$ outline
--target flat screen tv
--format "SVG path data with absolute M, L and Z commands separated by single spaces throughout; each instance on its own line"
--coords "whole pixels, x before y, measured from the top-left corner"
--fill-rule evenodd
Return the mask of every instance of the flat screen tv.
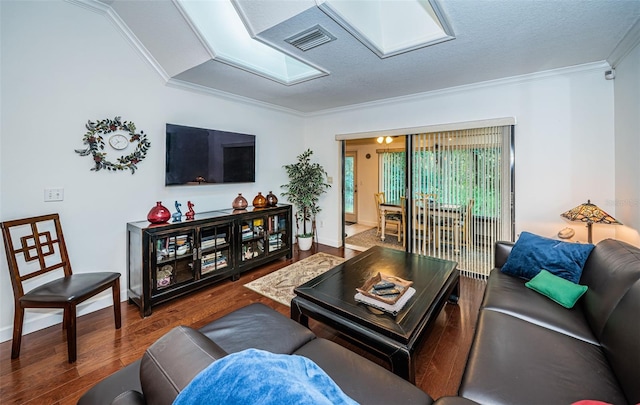
M 210 129 L 206 129 L 170 124 L 166 124 L 166 159 L 165 182 L 166 186 L 232 183 L 244 183 L 255 182 L 255 135 L 244 134 Z

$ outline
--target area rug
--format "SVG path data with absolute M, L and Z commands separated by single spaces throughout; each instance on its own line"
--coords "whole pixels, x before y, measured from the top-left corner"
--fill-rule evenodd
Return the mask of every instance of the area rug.
M 244 286 L 258 293 L 274 300 L 286 306 L 290 306 L 291 299 L 296 295 L 293 293 L 294 288 L 314 278 L 319 275 L 344 262 L 346 259 L 325 253 L 320 252 L 262 277 L 246 284 Z
M 376 228 L 373 228 L 348 237 L 344 240 L 347 246 L 356 250 L 365 250 L 374 246 L 382 246 L 404 251 L 405 249 L 402 245 L 401 241 L 399 242 L 396 235 L 386 235 L 385 241 L 381 241 L 380 235 L 376 235 Z

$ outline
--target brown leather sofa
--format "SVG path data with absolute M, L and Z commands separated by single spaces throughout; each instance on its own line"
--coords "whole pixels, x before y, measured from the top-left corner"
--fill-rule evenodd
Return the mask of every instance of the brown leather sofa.
M 499 242 L 495 248 L 495 267 L 489 278 L 480 312 L 474 339 L 459 391 L 460 396 L 483 404 L 570 404 L 582 400 L 595 400 L 615 404 L 640 404 L 640 249 L 623 242 L 609 239 L 598 243 L 591 252 L 583 268 L 580 283 L 589 287 L 573 309 L 567 309 L 524 286 L 525 281 L 502 273 L 500 269 L 506 261 L 513 245 L 509 242 Z
M 426 393 L 386 369 L 343 347 L 326 339 L 316 337 L 311 331 L 263 304 L 254 303 L 231 313 L 197 330 L 182 326 L 173 329 L 149 347 L 141 359 L 111 375 L 94 386 L 80 398 L 78 405 L 127 404 L 137 404 L 158 405 L 171 404 L 181 390 L 201 371 L 220 357 L 249 348 L 254 348 L 281 354 L 295 354 L 309 358 L 324 370 L 348 396 L 361 404 L 432 404 L 432 400 Z
M 616 404 L 640 404 L 640 249 L 619 241 L 605 239 L 595 247 L 586 261 L 580 282 L 590 288 L 570 311 L 524 286 L 525 281 L 499 272 L 511 252 L 512 242 L 498 242 L 495 247 L 495 268 L 489 277 L 473 342 L 458 396 L 440 398 L 435 405 L 501 404 L 570 404 L 582 400 L 596 400 Z M 79 401 L 78 405 L 125 404 L 169 404 L 197 373 L 221 356 L 250 348 L 257 348 L 276 353 L 300 354 L 316 362 L 346 394 L 361 404 L 429 404 L 433 402 L 426 393 L 385 369 L 330 341 L 315 336 L 312 332 L 262 304 L 252 304 L 210 323 L 198 331 L 185 327 L 176 328 L 153 344 L 141 359 L 108 377 L 90 389 Z

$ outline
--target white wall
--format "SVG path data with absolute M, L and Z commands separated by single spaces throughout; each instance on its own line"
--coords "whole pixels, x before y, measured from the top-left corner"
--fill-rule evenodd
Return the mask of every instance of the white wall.
M 100 270 L 121 272 L 122 297 L 126 300 L 126 222 L 145 219 L 149 210 L 158 200 L 173 211 L 174 200 L 194 202 L 196 212 L 229 207 L 239 191 L 250 201 L 259 192 L 281 194 L 280 185 L 287 181 L 282 155 L 302 152 L 303 118 L 273 109 L 168 87 L 106 16 L 64 1 L 4 1 L 0 1 L 2 53 L 0 160 L 0 220 L 7 220 L 54 212 L 60 213 L 74 272 Z M 164 139 L 166 122 L 256 134 L 257 138 L 256 184 L 171 187 L 164 187 Z M 93 172 L 90 157 L 81 157 L 73 151 L 81 147 L 87 121 L 118 116 L 133 122 L 148 135 L 151 145 L 148 155 L 134 175 L 127 172 Z M 0 259 L 0 341 L 10 340 L 13 320 L 13 298 L 4 251 Z M 60 312 L 28 310 L 25 324 L 25 333 L 62 321 Z M 43 202 L 44 188 L 64 187 L 64 202 Z M 78 313 L 85 313 L 110 304 L 111 294 L 104 293 Z
M 616 68 L 615 89 L 615 153 L 616 187 L 615 200 L 608 202 L 616 208 L 616 219 L 622 222 L 625 226 L 617 226 L 616 238 L 624 240 L 628 240 L 640 247 L 640 235 L 638 231 L 640 227 L 640 45 L 637 45 L 622 61 Z
M 110 270 L 123 272 L 122 287 L 126 288 L 125 222 L 144 219 L 156 200 L 171 208 L 174 200 L 193 200 L 197 212 L 229 206 L 238 191 L 250 199 L 259 191 L 280 193 L 287 176 L 281 165 L 295 161 L 295 157 L 308 146 L 333 179 L 333 186 L 321 199 L 323 228 L 319 230 L 320 242 L 338 247 L 341 242 L 341 164 L 335 134 L 392 129 L 511 116 L 516 117 L 516 231 L 527 230 L 550 236 L 567 225 L 576 229 L 577 239 L 586 240 L 586 231 L 582 225 L 565 222 L 558 214 L 589 199 L 617 217 L 617 210 L 633 224 L 629 231 L 618 232 L 618 238 L 637 238 L 638 216 L 615 202 L 629 198 L 620 189 L 631 183 L 631 202 L 638 198 L 637 154 L 628 157 L 624 145 L 638 135 L 637 115 L 616 116 L 614 137 L 614 81 L 604 80 L 605 64 L 597 64 L 338 110 L 304 118 L 253 104 L 168 87 L 105 16 L 61 0 L 34 2 L 0 0 L 1 33 L 0 220 L 6 220 L 51 212 L 60 212 L 75 271 Z M 164 126 L 167 122 L 257 134 L 257 176 L 255 184 L 164 188 Z M 135 174 L 90 171 L 91 161 L 72 152 L 82 146 L 85 121 L 116 117 L 132 121 L 148 134 L 153 146 Z M 13 301 L 4 253 L 0 257 L 0 342 L 11 338 Z M 25 333 L 61 321 L 59 313 L 28 311 Z M 638 49 L 628 61 L 619 66 L 617 83 L 638 83 Z M 61 202 L 43 202 L 43 190 L 49 187 L 64 187 L 65 199 Z M 615 236 L 620 227 L 594 226 L 594 241 Z M 110 295 L 105 293 L 80 313 L 110 305 Z M 637 103 L 637 94 L 615 99 L 618 106 L 626 100 Z
M 576 230 L 576 240 L 586 241 L 586 228 L 579 223 L 570 223 L 559 217 L 561 213 L 589 199 L 616 216 L 616 207 L 606 205 L 615 198 L 614 123 L 614 95 L 613 82 L 605 80 L 603 73 L 609 66 L 601 63 L 436 92 L 422 96 L 360 106 L 317 115 L 307 121 L 306 144 L 313 149 L 334 179 L 340 179 L 339 142 L 332 141 L 336 134 L 352 133 L 506 117 L 515 117 L 517 121 L 515 130 L 516 182 L 516 233 L 526 230 L 551 237 L 568 225 Z M 321 241 L 330 244 L 340 243 L 340 223 L 328 219 L 338 217 L 340 212 L 340 186 L 337 182 L 321 202 L 324 209 L 321 216 L 327 228 L 320 233 Z M 615 235 L 616 227 L 594 224 L 593 237 L 595 242 Z

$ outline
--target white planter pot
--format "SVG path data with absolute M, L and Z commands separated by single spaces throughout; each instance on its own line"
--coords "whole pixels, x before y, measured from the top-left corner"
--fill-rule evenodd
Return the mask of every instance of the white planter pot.
M 298 248 L 303 251 L 306 251 L 310 249 L 312 245 L 313 239 L 313 237 L 304 237 L 298 236 Z

